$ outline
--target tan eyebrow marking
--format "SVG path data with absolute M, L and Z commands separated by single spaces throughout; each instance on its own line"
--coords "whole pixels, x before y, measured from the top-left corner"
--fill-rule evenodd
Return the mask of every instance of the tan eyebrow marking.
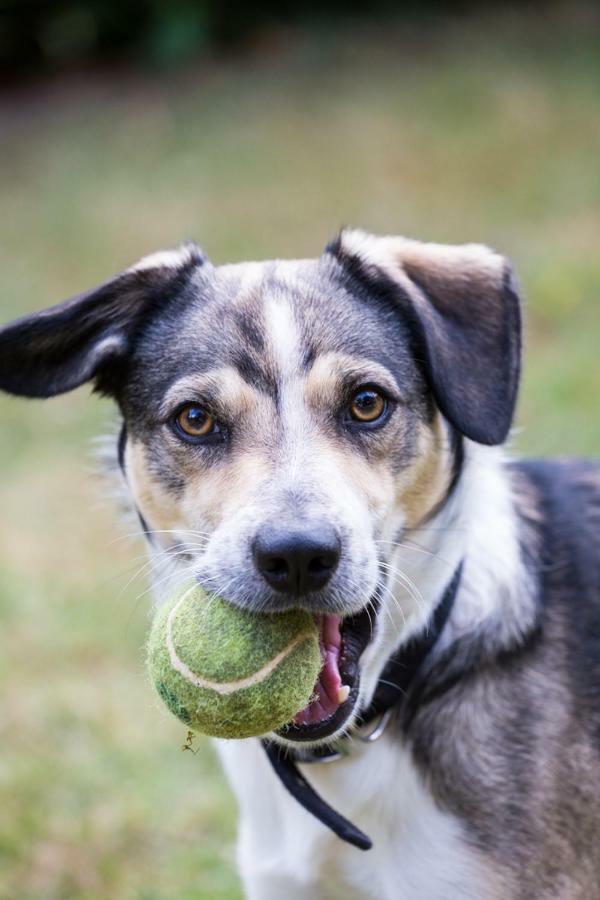
M 127 442 L 125 450 L 126 470 L 129 486 L 137 506 L 142 513 L 151 530 L 168 531 L 179 528 L 185 528 L 185 520 L 184 511 L 178 499 L 173 496 L 165 487 L 160 480 L 160 476 L 153 474 L 147 446 L 143 442 L 130 438 Z
M 338 395 L 339 381 L 354 378 L 359 382 L 366 383 L 372 382 L 387 390 L 392 398 L 401 403 L 402 397 L 396 381 L 387 368 L 367 358 L 357 357 L 341 353 L 331 352 L 317 356 L 308 374 L 306 385 L 307 395 L 310 403 L 321 403 L 332 399 Z
M 159 408 L 159 414 L 161 418 L 167 416 L 177 404 L 196 399 L 200 400 L 207 393 L 217 395 L 220 404 L 237 412 L 242 412 L 250 408 L 256 400 L 257 392 L 240 374 L 234 366 L 224 366 L 212 369 L 202 374 L 185 376 L 174 383 L 168 390 Z

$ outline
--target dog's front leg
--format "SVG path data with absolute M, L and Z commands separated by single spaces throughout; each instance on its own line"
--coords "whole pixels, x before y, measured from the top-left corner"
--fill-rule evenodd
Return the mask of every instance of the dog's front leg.
M 237 855 L 238 866 L 248 900 L 305 900 L 308 896 L 320 900 L 335 900 L 339 895 L 330 858 L 333 840 L 318 821 L 312 818 L 303 808 L 292 800 L 277 779 L 259 742 L 253 739 L 241 741 L 216 741 L 216 746 L 227 776 L 238 801 L 240 813 Z M 354 895 L 344 891 L 346 900 Z
M 243 884 L 246 900 L 293 900 L 304 900 L 308 897 L 327 900 L 314 885 L 302 885 L 285 875 L 279 875 L 275 872 L 258 872 L 254 870 L 254 860 L 250 860 L 250 866 L 245 865 L 238 854 L 239 866 L 239 873 Z

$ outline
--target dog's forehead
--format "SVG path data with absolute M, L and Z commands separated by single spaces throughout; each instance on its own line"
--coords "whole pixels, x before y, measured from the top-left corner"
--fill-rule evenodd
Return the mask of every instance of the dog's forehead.
M 319 350 L 328 345 L 328 320 L 323 315 L 325 302 L 335 291 L 334 279 L 315 260 L 292 260 L 288 261 L 272 261 L 225 266 L 215 270 L 215 287 L 221 301 L 216 307 L 225 325 L 223 352 L 232 353 L 237 360 L 243 351 L 254 356 L 257 363 L 260 358 L 268 369 L 279 370 L 302 364 L 306 366 Z M 207 306 L 199 308 L 200 319 L 212 312 Z M 343 302 L 343 296 L 338 298 L 338 308 Z
M 242 349 L 262 358 L 265 363 L 284 368 L 287 361 L 309 366 L 318 355 L 332 352 L 369 359 L 396 367 L 400 358 L 407 349 L 408 331 L 399 309 L 393 314 L 352 284 L 336 261 L 327 254 L 317 259 L 279 260 L 222 266 L 213 270 L 209 289 L 210 299 L 202 291 L 188 318 L 189 334 L 208 329 L 214 334 L 221 354 L 239 356 Z
M 336 260 L 326 254 L 316 259 L 251 262 L 198 269 L 166 317 L 159 316 L 148 330 L 137 354 L 136 382 L 163 392 L 179 378 L 224 366 L 233 367 L 255 388 L 268 393 L 277 393 L 282 378 L 292 371 L 308 371 L 319 356 L 332 353 L 372 361 L 387 368 L 404 387 L 415 383 L 417 371 L 410 350 L 409 331 L 398 310 L 396 315 L 351 283 Z
M 224 351 L 231 350 L 237 355 L 241 348 L 239 339 L 243 338 L 247 349 L 261 354 L 275 363 L 275 357 L 281 357 L 281 349 L 286 348 L 289 353 L 305 352 L 311 337 L 306 327 L 306 314 L 309 307 L 313 307 L 313 316 L 318 313 L 319 301 L 328 284 L 316 260 L 291 260 L 287 261 L 270 261 L 222 266 L 214 270 L 214 284 L 215 304 L 199 303 L 197 310 L 198 322 L 217 315 L 223 323 Z M 226 338 L 233 338 L 233 343 L 228 343 Z

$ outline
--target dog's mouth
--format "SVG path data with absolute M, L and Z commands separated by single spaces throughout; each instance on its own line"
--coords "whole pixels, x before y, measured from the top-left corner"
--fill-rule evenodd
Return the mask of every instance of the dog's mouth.
M 303 742 L 323 740 L 338 731 L 350 717 L 357 703 L 360 684 L 360 658 L 372 637 L 373 614 L 366 608 L 357 614 L 346 618 L 332 614 L 320 614 L 315 617 L 319 629 L 321 654 L 323 664 L 313 691 L 313 696 L 308 705 L 294 716 L 292 721 L 277 731 L 278 735 L 289 741 Z

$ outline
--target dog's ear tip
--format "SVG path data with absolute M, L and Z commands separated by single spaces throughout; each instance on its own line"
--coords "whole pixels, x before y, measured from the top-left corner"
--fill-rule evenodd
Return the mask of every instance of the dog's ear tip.
M 325 246 L 324 253 L 336 256 L 346 254 L 349 256 L 358 252 L 358 246 L 361 240 L 367 241 L 369 238 L 377 240 L 379 239 L 372 234 L 365 230 L 348 224 L 341 224 L 337 232 Z
M 201 245 L 192 238 L 187 237 L 181 242 L 180 249 L 188 254 L 189 262 L 198 265 L 203 265 L 209 261 L 208 256 Z
M 128 276 L 151 271 L 173 273 L 188 270 L 205 264 L 208 259 L 202 248 L 193 241 L 185 241 L 175 249 L 159 250 L 144 256 L 128 268 L 121 274 Z
M 339 254 L 342 244 L 343 229 L 340 229 L 336 235 L 328 241 L 324 249 L 323 254 L 328 255 L 336 256 Z
M 205 252 L 200 244 L 196 240 L 194 237 L 187 235 L 181 242 L 180 247 L 195 251 L 199 253 L 203 256 L 206 256 Z

